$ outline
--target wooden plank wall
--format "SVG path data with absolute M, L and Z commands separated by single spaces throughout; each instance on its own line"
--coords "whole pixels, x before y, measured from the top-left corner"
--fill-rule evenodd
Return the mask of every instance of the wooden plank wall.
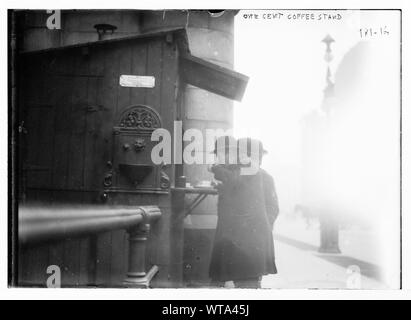
M 27 202 L 40 201 L 50 205 L 60 203 L 98 203 L 104 175 L 107 171 L 107 161 L 113 161 L 112 130 L 121 112 L 131 105 L 142 104 L 151 106 L 161 114 L 163 126 L 172 131 L 173 121 L 175 117 L 178 74 L 177 52 L 174 44 L 166 43 L 161 37 L 140 41 L 126 41 L 97 47 L 79 48 L 28 56 L 24 58 L 21 70 L 20 111 L 28 133 L 24 135 L 23 160 L 26 175 L 22 180 L 26 182 L 21 195 Z M 24 285 L 45 285 L 46 267 L 51 264 L 62 266 L 62 281 L 65 286 L 87 285 L 118 286 L 124 276 L 127 266 L 127 234 L 123 231 L 109 232 L 85 239 L 68 239 L 59 243 L 47 244 L 38 247 L 19 250 L 19 284 Z M 169 196 L 140 196 L 136 203 L 134 195 L 122 195 L 112 199 L 110 203 L 141 205 L 161 203 L 164 211 L 161 220 L 153 228 L 147 256 L 147 266 L 155 263 L 162 265 L 157 286 L 165 286 L 168 278 L 170 205 Z M 120 74 L 149 75 L 156 77 L 155 89 L 119 87 Z M 166 170 L 172 180 L 173 171 L 171 167 Z

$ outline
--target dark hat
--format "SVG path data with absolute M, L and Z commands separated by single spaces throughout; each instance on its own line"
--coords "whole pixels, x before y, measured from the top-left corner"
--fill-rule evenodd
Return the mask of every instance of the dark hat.
M 246 145 L 247 147 L 247 154 L 251 154 L 252 149 L 253 150 L 251 146 L 254 145 L 258 145 L 259 155 L 260 156 L 264 155 L 268 153 L 268 151 L 264 149 L 263 144 L 260 140 L 251 138 L 249 137 L 245 137 L 247 138 L 242 138 L 238 139 L 237 144 L 238 142 L 238 150 L 240 150 L 241 152 L 240 145 Z
M 216 154 L 218 150 L 223 150 L 225 151 L 233 148 L 236 149 L 237 147 L 237 140 L 232 136 L 221 136 L 217 138 L 215 142 L 213 153 Z

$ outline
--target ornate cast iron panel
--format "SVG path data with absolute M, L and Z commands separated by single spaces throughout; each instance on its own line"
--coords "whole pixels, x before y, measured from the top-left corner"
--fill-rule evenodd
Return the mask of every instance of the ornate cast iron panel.
M 114 127 L 114 145 L 113 152 L 115 181 L 113 184 L 113 189 L 140 190 L 164 190 L 164 187 L 169 185 L 164 183 L 164 178 L 161 172 L 161 168 L 153 163 L 151 159 L 151 151 L 157 142 L 151 140 L 151 135 L 154 130 L 162 127 L 160 115 L 151 107 L 143 105 L 136 105 L 128 108 L 122 113 L 118 121 L 118 125 Z

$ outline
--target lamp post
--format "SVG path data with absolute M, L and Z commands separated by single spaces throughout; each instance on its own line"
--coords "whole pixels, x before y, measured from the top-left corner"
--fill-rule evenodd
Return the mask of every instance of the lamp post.
M 326 113 L 327 117 L 329 116 L 329 113 L 331 105 L 331 101 L 334 94 L 334 84 L 331 79 L 331 73 L 330 64 L 334 57 L 333 56 L 331 48 L 331 44 L 336 41 L 328 34 L 327 35 L 322 41 L 326 44 L 326 51 L 324 56 L 324 60 L 325 60 L 327 64 L 326 85 L 325 89 L 324 90 L 324 96 L 322 106 L 323 111 Z
M 324 253 L 341 253 L 339 246 L 339 231 L 338 222 L 335 216 L 332 212 L 322 212 L 320 216 L 320 245 L 319 252 Z M 323 101 L 321 108 L 326 113 L 326 124 L 325 128 L 328 128 L 330 112 L 334 95 L 334 84 L 331 79 L 331 74 L 330 63 L 333 59 L 333 53 L 332 55 L 331 44 L 336 41 L 328 34 L 322 41 L 326 46 L 326 50 L 324 58 L 327 64 L 326 84 Z

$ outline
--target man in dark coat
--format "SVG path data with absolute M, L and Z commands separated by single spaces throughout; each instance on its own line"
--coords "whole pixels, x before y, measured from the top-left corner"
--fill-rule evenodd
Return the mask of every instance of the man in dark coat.
M 220 181 L 218 205 L 218 220 L 209 272 L 212 284 L 222 286 L 224 282 L 232 280 L 237 287 L 256 288 L 260 287 L 260 282 L 263 275 L 276 273 L 272 232 L 272 227 L 278 212 L 278 207 L 272 178 L 264 171 L 260 169 L 253 174 L 243 175 L 241 169 L 243 165 L 224 162 L 211 168 L 216 180 Z M 231 152 L 230 148 L 225 148 L 225 154 Z M 221 150 L 216 148 L 217 158 Z

